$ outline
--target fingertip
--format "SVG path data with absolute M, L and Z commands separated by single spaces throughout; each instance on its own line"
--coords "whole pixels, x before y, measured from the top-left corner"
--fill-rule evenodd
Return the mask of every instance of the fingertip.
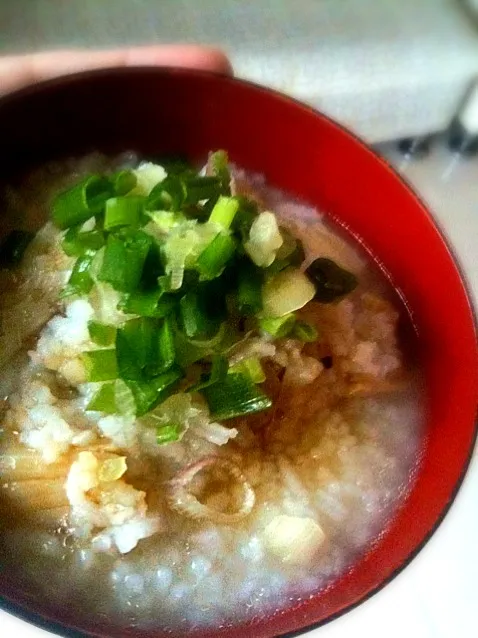
M 124 51 L 125 57 L 125 63 L 127 66 L 150 65 L 167 66 L 173 66 L 210 71 L 229 75 L 233 75 L 233 70 L 232 65 L 226 53 L 217 47 L 196 45 L 188 45 L 172 44 L 170 45 L 155 45 L 132 48 Z
M 210 66 L 210 70 L 211 70 L 228 75 L 233 75 L 234 72 L 232 64 L 228 56 L 222 49 L 214 47 L 210 47 L 204 51 L 204 55 L 207 55 L 208 59 L 208 63 Z

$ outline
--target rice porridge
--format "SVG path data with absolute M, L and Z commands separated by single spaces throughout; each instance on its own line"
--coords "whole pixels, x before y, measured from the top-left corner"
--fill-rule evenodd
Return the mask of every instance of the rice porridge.
M 67 604 L 77 618 L 109 619 L 112 626 L 157 627 L 177 635 L 196 627 L 232 625 L 288 607 L 319 592 L 349 568 L 377 540 L 408 491 L 419 461 L 423 408 L 421 378 L 406 338 L 408 317 L 392 287 L 370 258 L 319 214 L 228 163 L 226 154 L 214 153 L 200 173 L 182 165 L 141 162 L 131 153 L 113 161 L 97 155 L 63 165 L 51 164 L 5 192 L 6 214 L 36 236 L 3 249 L 15 263 L 2 263 L 0 357 L 3 401 L 0 446 L 0 564 L 5 577 L 19 578 L 32 600 L 47 598 L 56 606 Z

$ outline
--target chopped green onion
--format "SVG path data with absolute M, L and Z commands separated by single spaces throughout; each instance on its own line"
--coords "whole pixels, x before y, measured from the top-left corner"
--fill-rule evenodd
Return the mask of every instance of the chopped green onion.
M 229 195 L 230 193 L 230 184 L 231 178 L 228 163 L 228 155 L 226 151 L 222 150 L 215 151 L 209 155 L 208 164 L 211 168 L 214 175 L 219 178 L 221 187 L 222 194 Z
M 116 327 L 111 325 L 105 324 L 94 320 L 88 321 L 88 329 L 91 340 L 96 344 L 100 346 L 109 346 L 114 344 L 116 336 Z
M 232 223 L 232 229 L 236 231 L 240 234 L 241 240 L 243 243 L 248 240 L 251 227 L 254 220 L 258 215 L 258 207 L 257 203 L 242 196 L 235 196 L 235 198 L 239 203 L 239 209 Z
M 187 390 L 190 392 L 197 392 L 218 382 L 223 380 L 227 374 L 229 365 L 227 358 L 221 355 L 212 355 L 211 368 L 209 374 L 202 374 L 200 381 L 192 386 Z
M 234 256 L 236 245 L 234 240 L 231 236 L 224 233 L 218 233 L 208 246 L 203 250 L 197 259 L 196 263 L 196 267 L 200 274 L 201 280 L 209 280 L 218 277 L 223 271 L 228 261 Z
M 154 347 L 157 328 L 155 321 L 149 318 L 144 317 L 140 317 L 126 322 L 122 328 L 117 330 L 116 339 L 116 347 L 119 375 L 123 380 L 136 379 L 141 379 L 143 375 L 143 371 L 147 365 L 153 362 L 155 358 Z
M 215 351 L 224 339 L 226 335 L 226 324 L 222 323 L 219 327 L 216 333 L 210 337 L 206 338 L 189 338 L 188 341 L 190 345 L 196 346 L 204 351 Z
M 151 244 L 144 263 L 140 286 L 141 290 L 146 291 L 157 289 L 158 285 L 158 277 L 163 276 L 165 272 L 161 254 L 161 245 L 154 239 L 152 239 Z
M 330 303 L 339 299 L 353 291 L 358 284 L 358 280 L 354 274 L 338 266 L 333 260 L 326 258 L 319 258 L 310 264 L 306 271 L 316 288 L 314 299 L 322 303 Z
M 87 405 L 85 410 L 100 411 L 109 414 L 115 414 L 117 410 L 115 391 L 115 382 L 108 382 L 103 384 Z
M 164 275 L 160 276 L 157 278 L 157 282 L 160 288 L 163 293 L 168 293 L 173 291 L 171 279 L 171 274 L 167 274 L 169 275 Z
M 267 269 L 268 274 L 275 274 L 290 266 L 300 267 L 305 258 L 305 253 L 301 242 L 291 236 L 289 232 L 281 228 L 281 234 L 283 238 L 283 244 L 277 251 L 275 260 Z
M 53 203 L 52 218 L 55 225 L 61 229 L 65 229 L 83 223 L 96 214 L 101 212 L 107 200 L 114 194 L 112 184 L 107 178 L 95 175 L 93 175 L 66 191 L 58 195 Z
M 169 175 L 153 188 L 149 194 L 146 204 L 147 211 L 166 210 L 179 211 L 186 198 L 186 188 L 184 182 L 176 175 Z
M 137 288 L 140 282 L 144 265 L 153 241 L 152 237 L 141 231 L 124 231 L 124 235 L 110 235 L 107 241 L 102 265 L 97 279 L 110 283 L 117 290 L 124 292 L 132 292 Z
M 179 440 L 181 432 L 181 428 L 180 424 L 170 423 L 158 427 L 156 431 L 156 439 L 158 444 L 162 445 L 177 441 Z
M 229 229 L 239 208 L 239 202 L 236 198 L 220 196 L 215 205 L 208 220 L 221 226 L 225 229 Z
M 182 297 L 179 304 L 181 322 L 185 333 L 190 338 L 209 338 L 216 333 L 219 328 L 220 322 L 217 318 L 210 315 L 207 310 L 204 297 L 200 297 L 197 293 L 190 292 Z
M 137 179 L 137 184 L 133 193 L 148 196 L 156 185 L 161 182 L 163 182 L 167 175 L 163 166 L 149 162 L 143 162 L 133 171 Z
M 81 226 L 74 226 L 66 232 L 62 241 L 62 250 L 69 256 L 79 256 L 88 251 L 97 251 L 105 244 L 105 238 L 103 232 L 97 229 L 85 232 L 81 232 Z
M 135 380 L 154 377 L 170 368 L 175 360 L 175 352 L 173 330 L 169 319 L 163 320 L 160 326 L 154 319 L 143 317 L 127 321 L 123 327 L 117 331 L 116 345 L 119 376 L 126 380 Z
M 0 245 L 0 267 L 5 268 L 10 268 L 19 264 L 23 256 L 26 249 L 34 237 L 36 233 L 20 230 L 13 230 L 3 239 Z
M 115 382 L 115 397 L 117 409 L 116 412 L 123 415 L 134 415 L 136 411 L 136 406 L 133 394 L 131 390 L 125 382 L 121 379 L 117 379 Z
M 241 373 L 247 375 L 253 383 L 257 384 L 262 383 L 266 380 L 266 376 L 263 369 L 258 357 L 252 357 L 242 360 L 230 367 L 229 373 Z
M 133 394 L 136 406 L 136 416 L 142 416 L 151 410 L 173 393 L 177 387 L 177 384 L 183 375 L 179 368 L 174 367 L 166 372 L 152 379 L 146 380 L 127 380 L 126 382 Z
M 251 380 L 248 375 L 240 373 L 232 373 L 227 375 L 223 380 L 207 387 L 201 391 L 208 404 L 212 419 L 223 420 L 255 413 L 267 409 L 272 406 L 272 401 L 261 391 L 257 387 Z
M 63 289 L 60 296 L 63 298 L 74 295 L 85 295 L 90 292 L 94 284 L 90 271 L 93 260 L 96 254 L 92 251 L 88 251 L 80 257 L 76 261 L 69 279 L 66 285 Z
M 176 226 L 180 223 L 185 220 L 184 216 L 180 213 L 169 211 L 157 210 L 155 211 L 151 211 L 147 213 L 154 224 L 154 229 L 164 235 L 166 235 Z M 145 230 L 149 230 L 149 225 Z M 154 230 L 151 231 L 154 235 Z
M 125 226 L 139 227 L 145 200 L 142 196 L 130 196 L 128 197 L 117 197 L 111 198 L 106 201 L 106 205 L 104 223 L 104 227 L 107 231 Z
M 173 295 L 165 293 L 159 287 L 158 289 L 149 291 L 137 291 L 125 296 L 120 305 L 121 309 L 126 313 L 147 317 L 154 317 L 159 318 L 164 317 L 171 313 L 176 304 L 176 299 Z
M 136 187 L 138 181 L 136 176 L 134 172 L 130 170 L 121 170 L 112 176 L 112 178 L 115 194 L 118 196 L 124 196 Z
M 271 400 L 255 385 L 265 382 L 266 375 L 258 356 L 248 357 L 230 368 L 225 353 L 252 331 L 260 330 L 276 339 L 289 336 L 305 342 L 317 339 L 317 329 L 303 321 L 297 321 L 293 313 L 316 295 L 312 271 L 325 261 L 317 260 L 306 275 L 297 268 L 305 256 L 302 246 L 287 230 L 280 228 L 273 212 L 260 212 L 257 202 L 242 196 L 231 196 L 231 175 L 225 150 L 209 155 L 206 176 L 183 164 L 166 169 L 156 164 L 144 163 L 134 170 L 121 170 L 108 177 L 93 175 L 59 196 L 53 206 L 53 221 L 65 231 L 62 244 L 66 254 L 77 258 L 63 295 L 87 295 L 95 309 L 95 320 L 87 322 L 90 338 L 100 348 L 82 354 L 87 380 L 99 385 L 87 408 L 110 414 L 144 415 L 175 392 L 184 377 L 182 394 L 191 402 L 191 392 L 201 392 L 209 406 L 212 419 L 228 419 L 261 411 L 271 406 Z M 182 419 L 173 413 L 154 422 L 159 445 L 181 439 Z M 322 293 L 318 281 L 317 295 Z
M 318 332 L 316 328 L 311 324 L 301 320 L 297 320 L 294 325 L 291 334 L 292 338 L 294 338 L 304 342 L 315 342 L 318 338 Z
M 209 176 L 190 176 L 185 179 L 186 196 L 185 200 L 185 204 L 193 205 L 204 200 L 216 199 L 220 194 L 220 182 L 217 177 Z
M 174 334 L 174 340 L 175 356 L 176 362 L 181 368 L 185 369 L 192 364 L 204 358 L 204 357 L 212 353 L 212 348 L 203 348 L 195 344 L 180 330 L 175 327 Z
M 207 318 L 204 314 L 200 306 L 198 295 L 194 293 L 188 293 L 180 299 L 180 315 L 183 328 L 188 337 L 194 337 L 203 332 L 208 323 Z
M 294 328 L 296 321 L 293 312 L 280 317 L 263 318 L 259 319 L 259 325 L 260 329 L 275 338 L 283 338 L 290 334 Z
M 283 239 L 279 229 L 275 215 L 269 211 L 263 211 L 254 220 L 250 229 L 249 238 L 244 244 L 244 249 L 254 263 L 258 266 L 263 267 L 267 267 L 271 265 L 275 259 L 276 253 L 283 243 Z
M 266 317 L 281 317 L 301 308 L 314 298 L 315 292 L 315 287 L 308 277 L 298 269 L 290 267 L 267 279 L 263 287 L 263 315 Z
M 280 227 L 280 233 L 282 237 L 283 241 L 282 245 L 278 249 L 276 254 L 276 258 L 281 260 L 286 259 L 295 253 L 298 247 L 301 246 L 301 242 L 292 235 L 288 230 L 283 227 Z
M 151 353 L 154 355 L 146 367 L 147 374 L 156 375 L 166 371 L 172 366 L 175 361 L 175 355 L 174 336 L 172 324 L 170 319 L 166 318 L 156 332 L 154 339 L 156 343 L 156 352 Z
M 129 387 L 119 378 L 114 381 L 106 382 L 102 384 L 87 406 L 85 410 L 92 410 L 104 412 L 110 414 L 134 415 L 136 410 L 136 406 L 133 395 Z
M 243 315 L 250 316 L 259 313 L 262 309 L 262 289 L 264 278 L 263 270 L 255 266 L 248 260 L 244 259 L 237 267 L 238 273 L 237 302 L 239 311 Z
M 82 354 L 82 358 L 87 374 L 87 380 L 90 382 L 109 381 L 117 378 L 118 374 L 118 370 L 116 356 L 116 351 L 113 349 L 101 349 L 85 352 Z
M 210 331 L 206 335 L 197 337 L 200 339 L 210 338 L 218 331 L 221 323 L 227 319 L 227 313 L 226 296 L 232 291 L 234 284 L 234 279 L 229 271 L 226 270 L 221 276 L 209 281 L 200 283 L 193 290 L 197 291 L 203 308 L 211 321 Z

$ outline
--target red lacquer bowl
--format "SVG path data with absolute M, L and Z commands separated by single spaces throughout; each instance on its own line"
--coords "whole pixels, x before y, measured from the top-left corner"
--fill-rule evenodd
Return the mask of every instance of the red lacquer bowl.
M 348 572 L 322 594 L 283 612 L 234 629 L 210 630 L 189 634 L 199 637 L 257 638 L 281 635 L 328 621 L 367 598 L 403 569 L 435 530 L 453 501 L 468 464 L 476 435 L 475 420 L 478 397 L 478 356 L 473 314 L 459 271 L 438 229 L 422 203 L 389 166 L 349 132 L 313 110 L 279 94 L 245 82 L 211 74 L 172 69 L 134 68 L 102 71 L 63 78 L 29 88 L 0 100 L 0 178 L 56 157 L 77 156 L 96 149 L 109 153 L 133 149 L 145 154 L 181 153 L 203 159 L 210 149 L 226 148 L 234 161 L 252 171 L 263 173 L 270 182 L 335 217 L 360 239 L 386 271 L 408 305 L 418 333 L 418 345 L 424 369 L 429 405 L 421 468 L 408 500 L 392 521 L 381 541 Z M 120 635 L 105 624 L 72 617 L 67 609 L 53 608 L 47 600 L 33 604 L 18 583 L 8 582 L 0 575 L 0 592 L 4 608 L 59 634 L 103 636 Z M 122 638 L 163 638 L 159 632 L 121 629 Z

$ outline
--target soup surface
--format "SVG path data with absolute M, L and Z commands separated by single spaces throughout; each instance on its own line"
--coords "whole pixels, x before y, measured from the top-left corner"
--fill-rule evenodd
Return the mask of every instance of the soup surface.
M 106 619 L 116 626 L 160 627 L 177 634 L 197 626 L 234 624 L 286 607 L 315 594 L 344 572 L 377 540 L 409 488 L 418 462 L 422 423 L 422 387 L 411 353 L 408 319 L 392 288 L 367 255 L 318 213 L 265 184 L 264 179 L 210 160 L 200 175 L 182 167 L 140 163 L 132 153 L 113 160 L 96 155 L 63 164 L 51 164 L 5 191 L 4 203 L 10 227 L 38 231 L 22 255 L 0 271 L 1 307 L 0 361 L 3 402 L 0 447 L 0 562 L 4 575 L 20 582 L 31 600 L 47 599 L 55 606 L 68 605 L 74 616 Z M 154 272 L 154 290 L 124 290 L 137 254 L 121 253 L 108 277 L 104 271 L 109 242 L 121 241 L 124 250 L 128 215 L 161 251 L 161 265 L 141 264 L 143 278 Z M 116 190 L 103 213 L 72 225 L 60 216 L 81 207 L 72 191 L 47 224 L 53 198 L 91 173 L 108 175 Z M 190 299 L 210 299 L 211 308 L 225 313 L 214 327 L 198 328 L 201 309 L 190 311 Z M 172 315 L 174 340 L 171 362 L 161 367 L 168 355 L 167 323 Z M 220 184 L 222 200 L 204 190 L 192 201 L 191 191 Z M 178 174 L 188 186 L 180 205 L 175 199 Z M 87 255 L 87 279 L 73 275 Z M 259 277 L 255 291 L 240 283 L 239 270 L 247 283 Z M 163 382 L 150 401 L 151 379 Z M 210 249 L 219 234 L 223 248 Z M 159 342 L 160 360 L 150 357 Z M 227 288 L 207 288 L 220 280 Z M 200 273 L 188 289 L 191 273 Z

